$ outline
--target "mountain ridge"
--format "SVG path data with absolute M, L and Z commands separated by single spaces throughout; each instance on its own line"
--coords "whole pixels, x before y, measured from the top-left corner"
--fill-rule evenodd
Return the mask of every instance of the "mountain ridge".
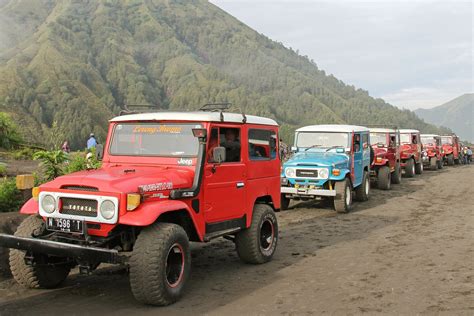
M 47 0 L 40 4 L 33 0 L 3 0 L 0 4 L 0 16 L 8 18 L 8 27 L 0 36 L 11 40 L 8 47 L 0 47 L 0 111 L 10 112 L 23 128 L 23 133 L 30 141 L 43 142 L 53 134 L 64 135 L 64 139 L 69 139 L 73 148 L 81 148 L 91 130 L 104 139 L 107 128 L 107 120 L 118 114 L 125 104 L 154 104 L 158 110 L 190 110 L 199 108 L 203 103 L 229 101 L 249 114 L 267 116 L 280 121 L 282 136 L 289 140 L 294 129 L 303 125 L 322 123 L 340 123 L 361 124 L 371 121 L 378 124 L 393 124 L 408 128 L 417 128 L 427 132 L 439 132 L 443 130 L 422 121 L 413 112 L 398 109 L 382 100 L 371 98 L 367 91 L 350 86 L 319 69 L 315 62 L 255 31 L 214 5 L 202 0 L 191 1 L 139 0 L 114 1 L 104 0 L 91 2 Z
M 440 126 L 444 126 L 454 131 L 461 139 L 471 141 L 469 142 L 474 142 L 474 93 L 466 93 L 462 95 L 438 106 L 428 109 L 419 109 L 415 110 L 415 113 L 427 122 Z

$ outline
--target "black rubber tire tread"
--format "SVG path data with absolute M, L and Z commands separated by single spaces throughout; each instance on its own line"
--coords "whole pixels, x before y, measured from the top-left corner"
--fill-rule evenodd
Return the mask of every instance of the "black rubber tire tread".
M 352 188 L 350 180 L 346 178 L 342 181 L 336 181 L 334 185 L 334 188 L 336 192 L 336 196 L 334 197 L 334 201 L 333 206 L 335 211 L 339 213 L 349 213 L 352 208 Z M 346 204 L 346 188 L 348 185 L 350 189 L 349 191 L 351 195 L 351 197 L 349 205 Z
M 415 172 L 417 175 L 421 175 L 423 172 L 423 163 L 421 162 L 417 163 L 415 165 Z
M 434 157 L 430 159 L 430 170 L 434 171 L 438 169 L 438 166 L 437 159 L 438 158 Z
M 178 225 L 170 223 L 155 223 L 141 231 L 135 243 L 130 262 L 130 283 L 132 292 L 137 301 L 146 304 L 160 306 L 172 304 L 181 298 L 185 286 L 189 277 L 191 266 L 191 257 L 188 236 L 182 227 Z M 179 243 L 183 248 L 185 259 L 184 271 L 180 285 L 175 288 L 170 288 L 166 283 L 165 268 L 167 256 L 170 249 L 175 243 Z
M 443 159 L 439 159 L 438 161 L 437 159 L 437 165 L 438 169 L 443 169 L 444 165 L 444 163 Z
M 400 184 L 401 182 L 402 175 L 401 171 L 401 167 L 399 162 L 397 162 L 395 166 L 395 171 L 391 173 L 391 182 L 394 184 Z
M 280 209 L 283 210 L 287 210 L 289 208 L 290 200 L 291 199 L 289 199 L 283 194 L 281 194 L 281 205 Z
M 409 178 L 415 177 L 414 176 L 416 172 L 416 168 L 414 159 L 411 158 L 406 161 L 405 170 L 405 176 Z
M 362 201 L 360 202 L 368 201 L 370 193 L 370 189 L 369 175 L 368 171 L 364 171 L 363 176 L 362 182 L 355 190 L 356 201 Z M 368 191 L 369 193 L 366 194 L 365 187 L 366 186 L 368 187 Z
M 447 165 L 450 166 L 454 166 L 455 162 L 454 160 L 454 156 L 455 155 L 452 154 L 448 155 L 447 160 Z
M 383 166 L 379 168 L 377 176 L 377 188 L 381 190 L 389 190 L 391 187 L 391 179 L 390 170 L 388 166 Z
M 67 277 L 70 271 L 70 267 L 65 265 L 63 266 L 55 267 L 43 265 L 38 265 L 34 266 L 26 264 L 24 260 L 25 255 L 25 251 L 14 249 L 10 249 L 9 262 L 11 272 L 15 280 L 21 285 L 28 288 L 37 289 L 49 289 L 54 288 L 61 284 Z M 39 234 L 39 233 L 44 223 L 40 216 L 32 215 L 23 220 L 23 221 L 18 227 L 14 235 L 20 237 L 32 237 L 33 233 Z
M 248 228 L 241 231 L 236 234 L 235 239 L 236 249 L 239 257 L 243 262 L 253 264 L 262 264 L 271 260 L 276 250 L 278 239 L 278 225 L 277 218 L 271 206 L 264 204 L 255 204 L 253 211 L 251 224 Z M 270 254 L 266 255 L 261 251 L 260 244 L 260 227 L 264 218 L 268 218 L 272 220 L 274 227 L 274 237 L 272 250 Z

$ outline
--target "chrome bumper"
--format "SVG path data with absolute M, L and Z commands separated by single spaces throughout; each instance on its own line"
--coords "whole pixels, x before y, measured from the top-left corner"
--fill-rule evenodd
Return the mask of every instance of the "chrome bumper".
M 284 194 L 302 195 L 307 196 L 336 196 L 336 191 L 334 190 L 314 189 L 301 188 L 285 187 L 281 187 L 281 193 Z

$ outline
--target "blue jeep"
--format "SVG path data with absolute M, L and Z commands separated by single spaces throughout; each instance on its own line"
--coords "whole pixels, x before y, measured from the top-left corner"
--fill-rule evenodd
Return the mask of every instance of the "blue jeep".
M 328 198 L 333 201 L 334 208 L 337 212 L 344 213 L 349 212 L 352 206 L 352 191 L 355 190 L 356 199 L 362 201 L 368 200 L 370 187 L 369 169 L 371 162 L 371 154 L 369 138 L 370 131 L 365 127 L 349 125 L 315 125 L 303 127 L 295 131 L 294 154 L 283 166 L 281 178 L 281 209 L 287 209 L 291 199 L 298 200 L 304 200 Z

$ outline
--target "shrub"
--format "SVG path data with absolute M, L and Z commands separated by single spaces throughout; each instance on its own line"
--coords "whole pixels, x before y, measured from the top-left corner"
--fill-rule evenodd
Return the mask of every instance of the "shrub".
M 34 160 L 40 160 L 44 178 L 45 181 L 49 181 L 55 179 L 55 178 L 64 174 L 63 168 L 63 164 L 67 161 L 67 154 L 60 150 L 54 151 L 39 151 L 34 154 L 33 157 Z
M 20 191 L 16 187 L 16 183 L 15 178 L 8 178 L 4 177 L 6 178 L 0 179 L 0 212 L 11 212 L 18 211 L 23 202 L 22 196 Z
M 23 141 L 18 131 L 18 127 L 17 126 L 10 117 L 9 115 L 3 112 L 0 112 L 0 148 L 10 149 L 15 148 Z
M 33 156 L 35 153 L 37 151 L 31 148 L 22 148 L 22 149 L 15 151 L 12 154 L 13 159 L 18 160 L 29 160 L 33 159 Z
M 0 163 L 0 176 L 6 176 L 7 172 L 7 168 L 6 164 Z
M 71 173 L 87 169 L 87 165 L 86 154 L 82 152 L 77 152 L 75 153 L 71 153 L 69 156 L 69 160 L 64 168 L 65 174 Z

